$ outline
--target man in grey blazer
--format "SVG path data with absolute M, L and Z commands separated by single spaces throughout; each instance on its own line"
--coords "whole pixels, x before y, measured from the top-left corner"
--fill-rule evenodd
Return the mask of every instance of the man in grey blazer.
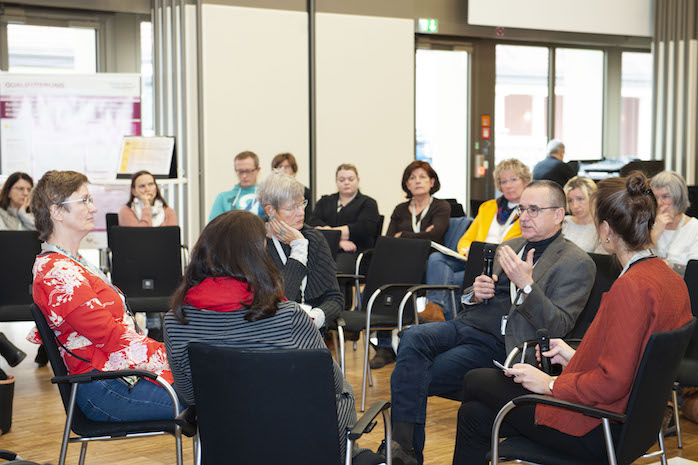
M 493 366 L 492 359 L 502 362 L 509 350 L 526 340 L 535 338 L 537 329 L 547 328 L 551 337 L 562 337 L 571 330 L 584 307 L 593 286 L 596 270 L 593 260 L 582 250 L 562 236 L 560 232 L 565 212 L 565 196 L 560 186 L 552 181 L 541 180 L 529 184 L 523 192 L 519 206 L 522 236 L 499 245 L 492 278 L 482 275 L 463 294 L 464 309 L 455 320 L 414 326 L 406 330 L 400 342 L 396 364 L 391 380 L 393 435 L 393 455 L 406 464 L 422 463 L 424 445 L 427 396 L 438 395 L 459 399 L 464 375 L 469 369 Z

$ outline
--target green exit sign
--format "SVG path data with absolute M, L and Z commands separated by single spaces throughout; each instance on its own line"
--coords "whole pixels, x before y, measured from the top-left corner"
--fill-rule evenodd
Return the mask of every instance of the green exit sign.
M 418 32 L 423 33 L 438 33 L 438 20 L 431 18 L 419 18 L 417 22 L 418 28 Z

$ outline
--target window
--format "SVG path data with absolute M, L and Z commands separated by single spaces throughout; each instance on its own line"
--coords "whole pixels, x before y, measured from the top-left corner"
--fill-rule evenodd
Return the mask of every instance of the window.
M 621 110 L 620 133 L 620 155 L 624 157 L 631 157 L 650 160 L 651 134 L 652 77 L 652 55 L 649 53 L 623 52 L 621 67 Z
M 18 24 L 7 24 L 9 71 L 21 73 L 93 73 L 97 72 L 96 32 L 95 28 L 56 27 Z
M 548 62 L 548 48 L 544 47 L 501 45 L 496 45 L 496 56 L 495 119 L 494 123 L 495 135 L 495 163 L 510 158 L 515 158 L 532 167 L 544 156 L 547 142 Z
M 439 175 L 441 185 L 440 198 L 454 198 L 465 205 L 467 188 L 468 108 L 468 73 L 469 53 L 464 50 L 444 50 L 416 49 L 416 81 L 415 85 L 416 121 L 416 159 L 429 162 Z
M 141 65 L 141 115 L 142 135 L 147 136 L 151 136 L 155 135 L 154 124 L 154 105 L 153 70 L 153 41 L 152 26 L 151 22 L 144 21 L 140 23 Z
M 565 157 L 569 160 L 601 159 L 602 155 L 602 129 L 603 125 L 604 53 L 600 50 L 566 49 L 556 49 L 555 95 L 557 104 L 555 109 L 556 123 L 559 117 L 560 123 L 554 126 L 554 137 L 565 142 Z

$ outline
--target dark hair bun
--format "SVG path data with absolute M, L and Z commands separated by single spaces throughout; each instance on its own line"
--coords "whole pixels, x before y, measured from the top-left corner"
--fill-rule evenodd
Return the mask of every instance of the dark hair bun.
M 627 191 L 630 196 L 653 195 L 649 184 L 649 180 L 641 171 L 634 171 L 628 175 L 626 183 L 626 187 Z

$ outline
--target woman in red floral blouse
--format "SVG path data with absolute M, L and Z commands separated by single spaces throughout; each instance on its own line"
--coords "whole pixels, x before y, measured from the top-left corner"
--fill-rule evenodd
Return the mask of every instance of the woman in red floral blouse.
M 82 174 L 71 171 L 49 171 L 38 182 L 33 192 L 31 204 L 42 243 L 42 252 L 37 258 L 34 265 L 33 298 L 46 317 L 59 342 L 61 354 L 71 375 L 93 371 L 112 371 L 124 369 L 141 369 L 154 372 L 171 384 L 172 378 L 163 345 L 139 333 L 125 302 L 125 297 L 98 268 L 87 262 L 78 252 L 81 240 L 94 228 L 94 215 L 97 211 L 87 188 L 88 178 Z M 77 398 L 78 405 L 87 417 L 96 421 L 133 421 L 172 418 L 172 403 L 165 389 L 150 380 L 119 379 L 99 381 L 80 385 Z M 35 329 L 29 336 L 30 340 L 41 343 Z

